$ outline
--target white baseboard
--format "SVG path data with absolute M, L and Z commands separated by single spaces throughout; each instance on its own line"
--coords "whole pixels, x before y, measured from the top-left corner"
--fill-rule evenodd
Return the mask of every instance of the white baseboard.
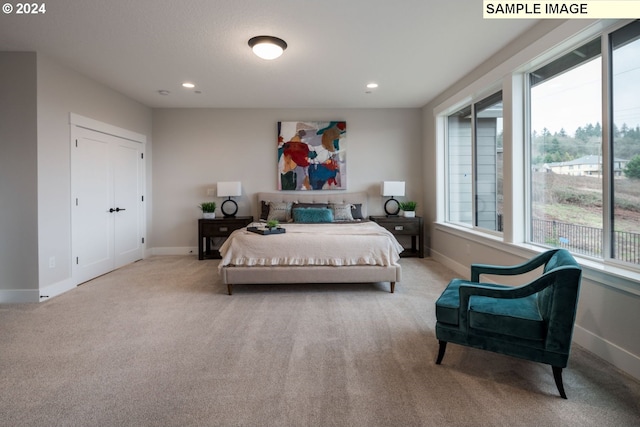
M 39 301 L 40 294 L 38 289 L 22 290 L 17 289 L 13 290 L 0 290 L 0 303 L 4 304 L 15 303 L 34 303 Z
M 435 260 L 439 262 L 448 268 L 452 270 L 458 274 L 460 278 L 469 278 L 470 272 L 470 267 L 459 263 L 450 258 L 447 257 L 438 252 L 431 249 L 430 253 L 431 253 L 430 257 Z
M 198 247 L 157 247 L 151 249 L 151 254 L 154 255 L 198 255 Z
M 45 287 L 41 289 L 39 293 L 39 297 L 40 301 L 45 301 L 51 298 L 59 295 L 70 290 L 75 288 L 78 285 L 71 279 L 73 278 L 69 278 L 64 280 Z
M 576 324 L 574 328 L 573 341 L 587 350 L 608 362 L 636 379 L 640 380 L 640 357 L 631 353 L 615 344 L 610 342 L 603 338 L 598 336 Z

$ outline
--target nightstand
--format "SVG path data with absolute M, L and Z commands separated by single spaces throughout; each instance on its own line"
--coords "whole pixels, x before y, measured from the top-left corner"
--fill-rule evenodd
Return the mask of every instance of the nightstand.
M 236 230 L 244 227 L 253 222 L 253 216 L 237 216 L 239 217 L 227 218 L 203 219 L 198 219 L 198 260 L 209 259 L 221 259 L 219 249 L 229 235 Z
M 411 236 L 411 249 L 406 249 L 401 253 L 401 257 L 416 257 L 424 258 L 424 253 L 423 236 L 424 234 L 422 217 L 406 217 L 398 216 L 394 217 L 380 216 L 369 216 L 370 219 L 386 229 L 396 236 Z

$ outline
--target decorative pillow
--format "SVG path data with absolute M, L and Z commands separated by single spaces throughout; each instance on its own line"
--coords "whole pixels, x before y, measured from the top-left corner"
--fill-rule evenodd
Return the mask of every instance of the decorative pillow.
M 270 202 L 268 201 L 263 201 L 265 200 L 261 201 L 261 209 L 260 218 L 261 220 L 265 220 L 268 218 L 269 210 L 269 206 Z
M 333 214 L 331 210 L 327 208 L 294 208 L 293 211 L 293 218 L 294 222 L 299 223 L 328 223 L 333 222 Z
M 328 208 L 328 204 L 326 203 L 307 203 L 293 202 L 292 209 L 301 208 Z
M 351 209 L 352 216 L 354 220 L 360 220 L 364 219 L 362 212 L 362 205 L 363 204 L 360 203 L 356 204 L 352 204 L 352 211 Z
M 281 202 L 277 203 L 273 202 L 269 202 L 269 213 L 267 217 L 267 221 L 273 220 L 277 220 L 281 222 L 289 222 L 291 219 L 291 212 L 292 202 Z
M 354 219 L 351 211 L 353 204 L 329 204 L 329 208 L 333 213 L 334 221 L 353 221 Z

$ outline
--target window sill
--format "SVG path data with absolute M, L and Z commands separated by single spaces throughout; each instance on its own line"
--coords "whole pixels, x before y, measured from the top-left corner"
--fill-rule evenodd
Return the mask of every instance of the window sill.
M 640 296 L 640 273 L 632 270 L 613 265 L 597 260 L 574 254 L 575 258 L 583 268 L 583 278 L 599 284 L 635 295 Z M 503 241 L 502 237 L 458 225 L 448 223 L 436 222 L 434 225 L 436 230 L 472 241 L 477 244 L 490 247 L 500 251 L 521 257 L 525 260 L 543 252 L 548 249 L 543 247 L 525 243 L 507 243 Z

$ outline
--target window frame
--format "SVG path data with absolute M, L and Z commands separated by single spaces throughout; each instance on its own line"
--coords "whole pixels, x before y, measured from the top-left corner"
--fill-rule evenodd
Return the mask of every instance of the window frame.
M 608 43 L 609 34 L 636 20 L 636 19 L 620 20 L 599 20 L 587 25 L 580 25 L 575 21 L 568 22 L 551 31 L 558 41 L 525 48 L 521 54 L 509 57 L 481 76 L 467 80 L 467 85 L 450 92 L 433 107 L 436 163 L 436 198 L 434 230 L 478 244 L 524 257 L 547 250 L 547 247 L 529 243 L 531 214 L 528 204 L 530 200 L 530 137 L 531 133 L 529 87 L 528 73 L 594 39 L 600 39 L 601 43 Z M 482 228 L 449 221 L 449 182 L 448 115 L 469 106 L 499 90 L 503 91 L 504 149 L 504 228 L 501 234 Z M 640 265 L 621 262 L 611 258 L 591 258 L 577 253 L 576 257 L 591 276 L 613 287 L 640 295 L 639 277 Z M 601 119 L 604 144 L 609 144 L 612 130 L 608 90 L 602 89 L 607 101 L 602 103 L 603 114 Z M 603 189 L 603 210 L 610 208 L 612 194 L 611 184 L 612 158 L 603 158 L 603 172 L 607 180 L 607 190 Z M 609 49 L 601 50 L 603 68 L 608 61 Z M 602 81 L 610 81 L 608 72 L 606 68 L 602 73 Z M 462 258 L 470 256 L 468 244 L 465 254 L 461 253 Z M 602 243 L 610 247 L 611 242 Z M 610 218 L 610 210 L 605 214 Z
M 484 102 L 486 102 L 498 96 L 503 104 L 503 121 L 504 119 L 504 94 L 502 85 L 494 85 L 476 96 L 470 98 L 441 114 L 443 120 L 444 150 L 444 179 L 445 183 L 444 202 L 444 222 L 456 226 L 475 230 L 495 236 L 499 237 L 503 237 L 503 231 L 489 229 L 484 227 L 478 226 L 477 197 L 477 123 L 476 107 Z M 450 134 L 449 118 L 467 109 L 470 111 L 471 143 L 471 207 L 471 224 L 465 222 L 452 220 L 450 207 L 451 209 L 450 155 L 451 155 L 449 142 Z

